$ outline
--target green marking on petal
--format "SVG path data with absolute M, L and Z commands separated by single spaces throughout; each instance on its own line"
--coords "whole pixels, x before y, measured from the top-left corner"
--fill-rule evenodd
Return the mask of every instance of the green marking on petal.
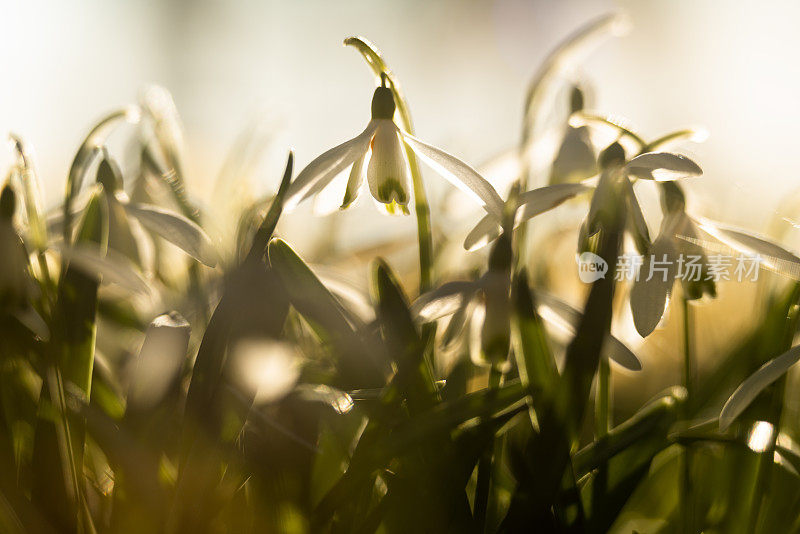
M 395 178 L 386 178 L 378 187 L 378 200 L 383 203 L 387 204 L 395 200 L 401 204 L 407 204 L 408 200 L 408 195 L 400 181 Z

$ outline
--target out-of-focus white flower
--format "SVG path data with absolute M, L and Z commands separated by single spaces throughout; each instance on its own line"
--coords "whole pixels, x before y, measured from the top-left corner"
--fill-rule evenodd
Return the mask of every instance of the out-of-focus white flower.
M 372 101 L 372 118 L 363 132 L 354 138 L 327 151 L 310 163 L 291 184 L 285 206 L 289 210 L 302 201 L 327 189 L 324 196 L 335 198 L 340 209 L 345 209 L 355 201 L 363 186 L 365 165 L 369 190 L 375 200 L 390 214 L 409 214 L 408 205 L 412 188 L 411 175 L 404 144 L 438 173 L 477 200 L 494 220 L 501 221 L 503 210 L 503 201 L 493 186 L 471 167 L 457 158 L 435 147 L 425 143 L 399 128 L 394 121 L 395 104 L 392 91 L 386 85 L 386 77 L 382 75 L 382 85 L 376 89 Z M 346 183 L 334 179 L 348 167 L 352 167 Z
M 633 158 L 626 165 L 624 151 L 619 143 L 614 143 L 604 151 L 601 157 L 611 161 L 600 161 L 600 167 L 604 169 L 601 173 L 599 179 L 589 179 L 579 183 L 565 183 L 550 185 L 524 192 L 518 196 L 514 223 L 515 227 L 536 216 L 550 210 L 581 193 L 595 188 L 586 226 L 581 230 L 591 236 L 599 230 L 598 222 L 600 214 L 609 203 L 618 201 L 612 187 L 616 180 L 622 179 L 624 200 L 628 205 L 630 225 L 638 246 L 645 249 L 650 240 L 647 226 L 630 182 L 629 177 L 664 182 L 702 174 L 700 167 L 690 159 L 681 155 L 663 152 L 642 154 Z M 487 244 L 500 235 L 500 223 L 487 216 L 480 221 L 467 236 L 464 246 L 467 250 L 475 250 Z
M 464 280 L 445 283 L 438 288 L 423 294 L 412 304 L 411 311 L 419 322 L 426 323 L 451 317 L 446 329 L 442 329 L 446 338 L 455 339 L 465 328 L 469 333 L 470 350 L 473 359 L 480 347 L 481 329 L 485 316 L 485 304 L 482 297 L 487 288 L 487 275 L 479 279 L 471 281 Z M 571 336 L 575 334 L 583 313 L 557 297 L 546 292 L 537 290 L 534 294 L 538 312 L 547 325 Z M 642 368 L 641 363 L 626 345 L 613 336 L 609 336 L 604 343 L 603 351 L 609 358 L 628 370 L 638 371 Z

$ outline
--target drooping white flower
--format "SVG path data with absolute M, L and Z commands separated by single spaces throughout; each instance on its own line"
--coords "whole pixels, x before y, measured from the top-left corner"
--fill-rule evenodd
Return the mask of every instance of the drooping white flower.
M 298 175 L 289 188 L 285 208 L 291 209 L 301 202 L 331 187 L 334 179 L 349 167 L 351 168 L 339 207 L 343 209 L 351 205 L 356 199 L 363 187 L 365 166 L 369 190 L 374 199 L 390 213 L 408 213 L 408 203 L 411 197 L 412 183 L 409 165 L 404 145 L 410 148 L 417 156 L 454 185 L 463 190 L 480 203 L 491 217 L 499 222 L 502 218 L 503 201 L 493 186 L 471 167 L 457 158 L 431 145 L 425 143 L 398 127 L 393 120 L 395 104 L 392 92 L 385 84 L 387 79 L 382 75 L 382 85 L 376 89 L 372 101 L 372 118 L 363 131 L 354 138 L 327 151 L 314 160 Z
M 624 151 L 619 143 L 614 143 L 602 153 L 613 162 L 601 162 L 601 168 L 606 168 L 597 179 L 588 179 L 578 183 L 565 183 L 543 186 L 520 194 L 517 200 L 514 223 L 515 227 L 530 219 L 558 206 L 564 202 L 584 192 L 595 189 L 587 221 L 593 223 L 583 229 L 591 236 L 599 229 L 596 223 L 600 212 L 609 204 L 617 200 L 610 186 L 617 180 L 622 180 L 624 199 L 628 207 L 630 227 L 638 245 L 644 249 L 649 241 L 647 226 L 629 179 L 631 177 L 659 182 L 665 182 L 703 174 L 701 168 L 690 159 L 681 155 L 663 152 L 640 154 L 626 163 Z M 464 243 L 464 249 L 474 250 L 487 244 L 501 234 L 500 224 L 489 216 L 485 216 L 469 233 Z
M 412 312 L 420 323 L 436 321 L 450 317 L 447 327 L 441 329 L 444 338 L 455 339 L 459 333 L 466 330 L 472 334 L 468 336 L 471 352 L 480 346 L 481 328 L 485 315 L 486 307 L 482 297 L 489 282 L 486 275 L 477 280 L 462 280 L 450 282 L 421 295 L 411 306 Z M 582 318 L 582 312 L 559 298 L 544 291 L 536 290 L 534 294 L 538 312 L 545 323 L 557 334 L 563 334 L 570 337 L 574 335 Z M 614 336 L 609 336 L 604 343 L 603 351 L 609 358 L 628 370 L 638 371 L 642 369 L 642 364 L 629 348 Z

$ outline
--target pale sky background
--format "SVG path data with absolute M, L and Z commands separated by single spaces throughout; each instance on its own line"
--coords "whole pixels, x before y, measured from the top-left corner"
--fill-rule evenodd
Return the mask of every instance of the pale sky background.
M 193 183 L 206 184 L 218 169 L 235 136 L 261 109 L 276 125 L 275 153 L 282 156 L 291 145 L 301 166 L 326 149 L 359 133 L 368 119 L 373 80 L 358 54 L 340 44 L 345 35 L 362 34 L 380 46 L 405 88 L 420 137 L 477 164 L 517 142 L 522 99 L 526 83 L 549 50 L 568 33 L 602 13 L 622 9 L 629 13 L 634 28 L 627 36 L 606 42 L 587 58 L 581 72 L 595 87 L 593 108 L 624 117 L 649 137 L 688 125 L 704 125 L 711 133 L 709 140 L 689 151 L 705 169 L 706 177 L 690 186 L 704 214 L 756 227 L 775 212 L 779 200 L 800 183 L 795 176 L 800 163 L 796 126 L 800 115 L 799 3 L 784 1 L 721 2 L 717 0 L 671 1 L 409 1 L 188 1 L 33 0 L 3 3 L 0 63 L 5 74 L 0 89 L 0 132 L 15 131 L 33 146 L 50 205 L 58 200 L 73 153 L 92 122 L 105 112 L 134 99 L 141 85 L 154 82 L 171 89 L 186 127 L 187 167 Z M 265 191 L 274 187 L 278 174 L 268 164 L 259 178 Z

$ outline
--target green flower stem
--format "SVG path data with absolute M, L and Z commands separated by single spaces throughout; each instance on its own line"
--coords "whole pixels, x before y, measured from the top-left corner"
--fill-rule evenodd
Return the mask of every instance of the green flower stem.
M 684 350 L 683 385 L 686 389 L 687 393 L 687 403 L 690 407 L 693 396 L 694 389 L 693 376 L 693 371 L 691 335 L 691 310 L 689 301 L 685 296 L 682 298 L 683 308 L 683 342 Z
M 419 251 L 420 275 L 420 294 L 432 288 L 433 280 L 432 272 L 433 268 L 433 248 L 429 206 L 417 158 L 409 147 L 405 146 L 406 153 L 411 173 L 415 205 Z M 353 36 L 344 40 L 344 45 L 355 47 L 361 54 L 377 77 L 385 76 L 393 93 L 398 115 L 402 128 L 411 135 L 415 134 L 409 108 L 400 86 L 391 70 L 376 47 L 365 38 Z
M 780 421 L 782 416 L 786 382 L 785 375 L 775 383 L 771 399 L 770 418 L 774 428 L 767 448 L 761 453 L 756 470 L 756 480 L 750 510 L 748 524 L 750 532 L 754 532 L 758 523 L 767 495 L 774 463 L 774 458 L 778 437 L 780 433 Z M 790 301 L 791 305 L 787 318 L 787 327 L 782 344 L 778 352 L 782 353 L 790 348 L 800 319 L 800 284 L 796 284 L 793 289 Z
M 586 122 L 593 122 L 607 125 L 614 128 L 623 136 L 629 137 L 631 139 L 643 148 L 648 146 L 648 144 L 642 137 L 623 125 L 607 117 L 589 113 L 581 112 L 576 115 Z
M 495 439 L 486 448 L 479 461 L 474 502 L 474 517 L 478 528 L 478 532 L 484 532 L 486 524 L 489 501 L 492 470 L 492 461 L 495 454 Z M 489 391 L 493 392 L 501 387 L 503 374 L 498 365 L 493 365 L 490 369 L 488 384 Z
M 684 138 L 689 139 L 700 134 L 696 129 L 684 129 L 666 134 L 649 143 L 644 147 L 644 151 L 647 152 L 655 151 L 655 149 L 659 148 L 663 145 Z
M 596 394 L 595 417 L 595 433 L 597 438 L 600 439 L 607 435 L 611 427 L 611 398 L 610 375 L 610 364 L 607 357 L 602 356 L 599 362 Z
M 682 384 L 686 390 L 686 399 L 683 417 L 687 422 L 691 414 L 694 388 L 693 375 L 693 362 L 691 338 L 691 322 L 689 301 L 684 295 L 682 299 L 683 309 L 683 369 Z M 694 511 L 693 486 L 691 474 L 693 462 L 693 451 L 691 445 L 686 444 L 682 461 L 681 482 L 682 488 L 680 501 L 681 505 L 681 516 L 684 532 L 693 532 L 695 524 L 694 517 Z

